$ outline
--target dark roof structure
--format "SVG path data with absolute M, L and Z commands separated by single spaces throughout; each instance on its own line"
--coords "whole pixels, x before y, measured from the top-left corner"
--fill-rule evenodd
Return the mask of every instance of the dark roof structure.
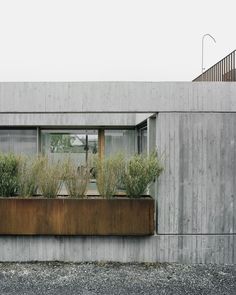
M 222 81 L 226 82 L 227 81 L 231 82 L 236 81 L 236 62 L 235 60 L 236 50 L 235 50 L 222 59 L 193 80 L 193 82 L 208 81 Z

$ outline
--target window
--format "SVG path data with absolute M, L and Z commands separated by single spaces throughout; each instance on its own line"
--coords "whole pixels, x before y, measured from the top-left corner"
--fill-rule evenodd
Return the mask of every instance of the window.
M 32 155 L 37 153 L 37 129 L 0 129 L 0 152 L 9 153 L 9 152 L 13 153 L 20 154 Z
M 147 125 L 145 125 L 143 126 L 138 129 L 138 153 L 147 153 Z
M 135 130 L 133 129 L 129 129 L 125 130 L 105 130 L 105 156 L 109 156 L 113 154 L 120 153 L 121 153 L 127 158 L 131 156 L 135 153 Z
M 98 130 L 89 130 L 91 129 L 83 130 L 78 129 L 76 130 L 41 130 L 41 152 L 48 157 L 51 161 L 63 160 L 69 156 L 72 161 L 79 167 L 82 166 L 86 166 L 87 163 L 91 164 L 90 160 L 92 156 L 98 153 Z M 88 188 L 88 194 L 96 195 L 98 194 L 95 181 L 93 178 L 92 167 L 90 167 L 91 173 L 91 179 Z M 66 191 L 64 184 L 61 189 L 60 194 L 65 195 Z
M 56 160 L 62 160 L 69 155 L 79 166 L 84 165 L 88 162 L 92 154 L 96 154 L 98 151 L 98 130 L 42 130 L 41 137 L 41 150 L 43 154 L 48 156 L 49 159 Z

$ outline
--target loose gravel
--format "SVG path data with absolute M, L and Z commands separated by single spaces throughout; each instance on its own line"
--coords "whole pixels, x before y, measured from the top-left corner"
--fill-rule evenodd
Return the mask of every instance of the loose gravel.
M 12 294 L 53 295 L 81 294 L 85 295 L 104 294 L 164 294 L 205 294 L 209 295 L 224 294 L 236 294 L 236 265 L 232 266 L 206 265 L 156 264 L 131 264 L 109 263 L 84 263 L 78 264 L 50 262 L 52 263 L 0 263 L 0 295 Z

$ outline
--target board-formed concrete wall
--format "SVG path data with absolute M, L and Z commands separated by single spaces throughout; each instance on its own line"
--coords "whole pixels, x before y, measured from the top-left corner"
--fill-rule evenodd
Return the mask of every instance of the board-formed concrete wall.
M 236 113 L 189 113 L 159 113 L 156 120 L 156 144 L 160 153 L 163 154 L 165 170 L 159 180 L 157 199 L 158 206 L 157 229 L 158 234 L 168 239 L 166 246 L 170 251 L 164 250 L 169 254 L 168 261 L 172 261 L 175 256 L 173 248 L 180 254 L 175 261 L 198 261 L 203 258 L 206 262 L 219 263 L 236 263 L 236 198 L 235 194 L 236 190 Z
M 0 261 L 59 261 L 76 262 L 99 261 L 139 262 L 167 262 L 190 263 L 208 263 L 229 264 L 236 263 L 235 252 L 235 238 L 233 235 L 155 235 L 157 236 L 145 237 L 81 237 L 83 236 L 69 237 L 41 236 L 32 237 L 24 236 L 13 237 L 9 236 L 0 238 Z
M 157 136 L 156 140 L 160 153 L 164 153 L 165 171 L 160 179 L 158 198 L 159 207 L 158 222 L 158 233 L 163 234 L 236 234 L 236 199 L 235 195 L 236 191 L 236 113 L 162 113 L 157 116 Z
M 0 125 L 13 126 L 21 115 L 21 121 L 27 125 L 27 116 L 37 116 L 37 123 L 40 127 L 40 115 L 52 125 L 64 125 L 65 120 L 72 116 L 74 125 L 83 123 L 75 117 L 80 113 L 86 118 L 86 126 L 90 123 L 100 125 L 102 118 L 96 115 L 96 120 L 86 117 L 93 114 L 82 114 L 90 112 L 157 113 L 148 120 L 148 151 L 156 147 L 163 156 L 166 169 L 158 182 L 150 190 L 157 201 L 156 212 L 157 234 L 150 237 L 25 237 L 0 236 L 0 261 L 60 260 L 65 261 L 130 261 L 202 263 L 236 263 L 236 201 L 235 197 L 236 181 L 236 83 L 208 82 L 200 83 L 138 83 L 130 82 L 92 83 L 0 83 Z M 131 124 L 135 121 L 135 116 L 124 119 Z M 109 122 L 116 124 L 115 113 L 113 119 Z M 109 125 L 108 116 L 105 120 Z
M 11 114 L 11 113 L 18 114 L 36 113 L 41 114 L 64 114 L 69 113 L 73 114 L 80 113 L 120 113 L 144 113 L 167 112 L 236 112 L 236 83 L 232 82 L 164 82 L 27 82 L 23 83 L 11 82 L 6 83 L 2 82 L 0 85 L 0 113 Z
M 136 123 L 136 118 L 135 114 L 127 114 L 123 113 L 114 115 L 115 114 L 98 114 L 97 113 L 95 117 L 94 114 L 74 113 L 18 113 L 1 113 L 0 109 L 0 127 L 2 126 L 11 127 L 9 126 L 24 127 L 28 126 L 35 127 L 59 127 L 57 126 L 71 127 L 86 126 L 91 127 L 98 126 L 98 121 L 100 127 L 111 126 L 111 127 L 118 126 L 134 126 Z

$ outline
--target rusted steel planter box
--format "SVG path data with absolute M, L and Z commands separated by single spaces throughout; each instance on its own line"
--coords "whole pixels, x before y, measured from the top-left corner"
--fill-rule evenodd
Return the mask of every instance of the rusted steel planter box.
M 22 198 L 0 198 L 0 234 L 3 235 L 152 235 L 154 232 L 154 200 L 150 198 L 131 199 L 122 197 L 123 198 L 105 199 L 97 198 L 79 199 L 59 198 L 55 199 L 35 198 L 26 199 Z

